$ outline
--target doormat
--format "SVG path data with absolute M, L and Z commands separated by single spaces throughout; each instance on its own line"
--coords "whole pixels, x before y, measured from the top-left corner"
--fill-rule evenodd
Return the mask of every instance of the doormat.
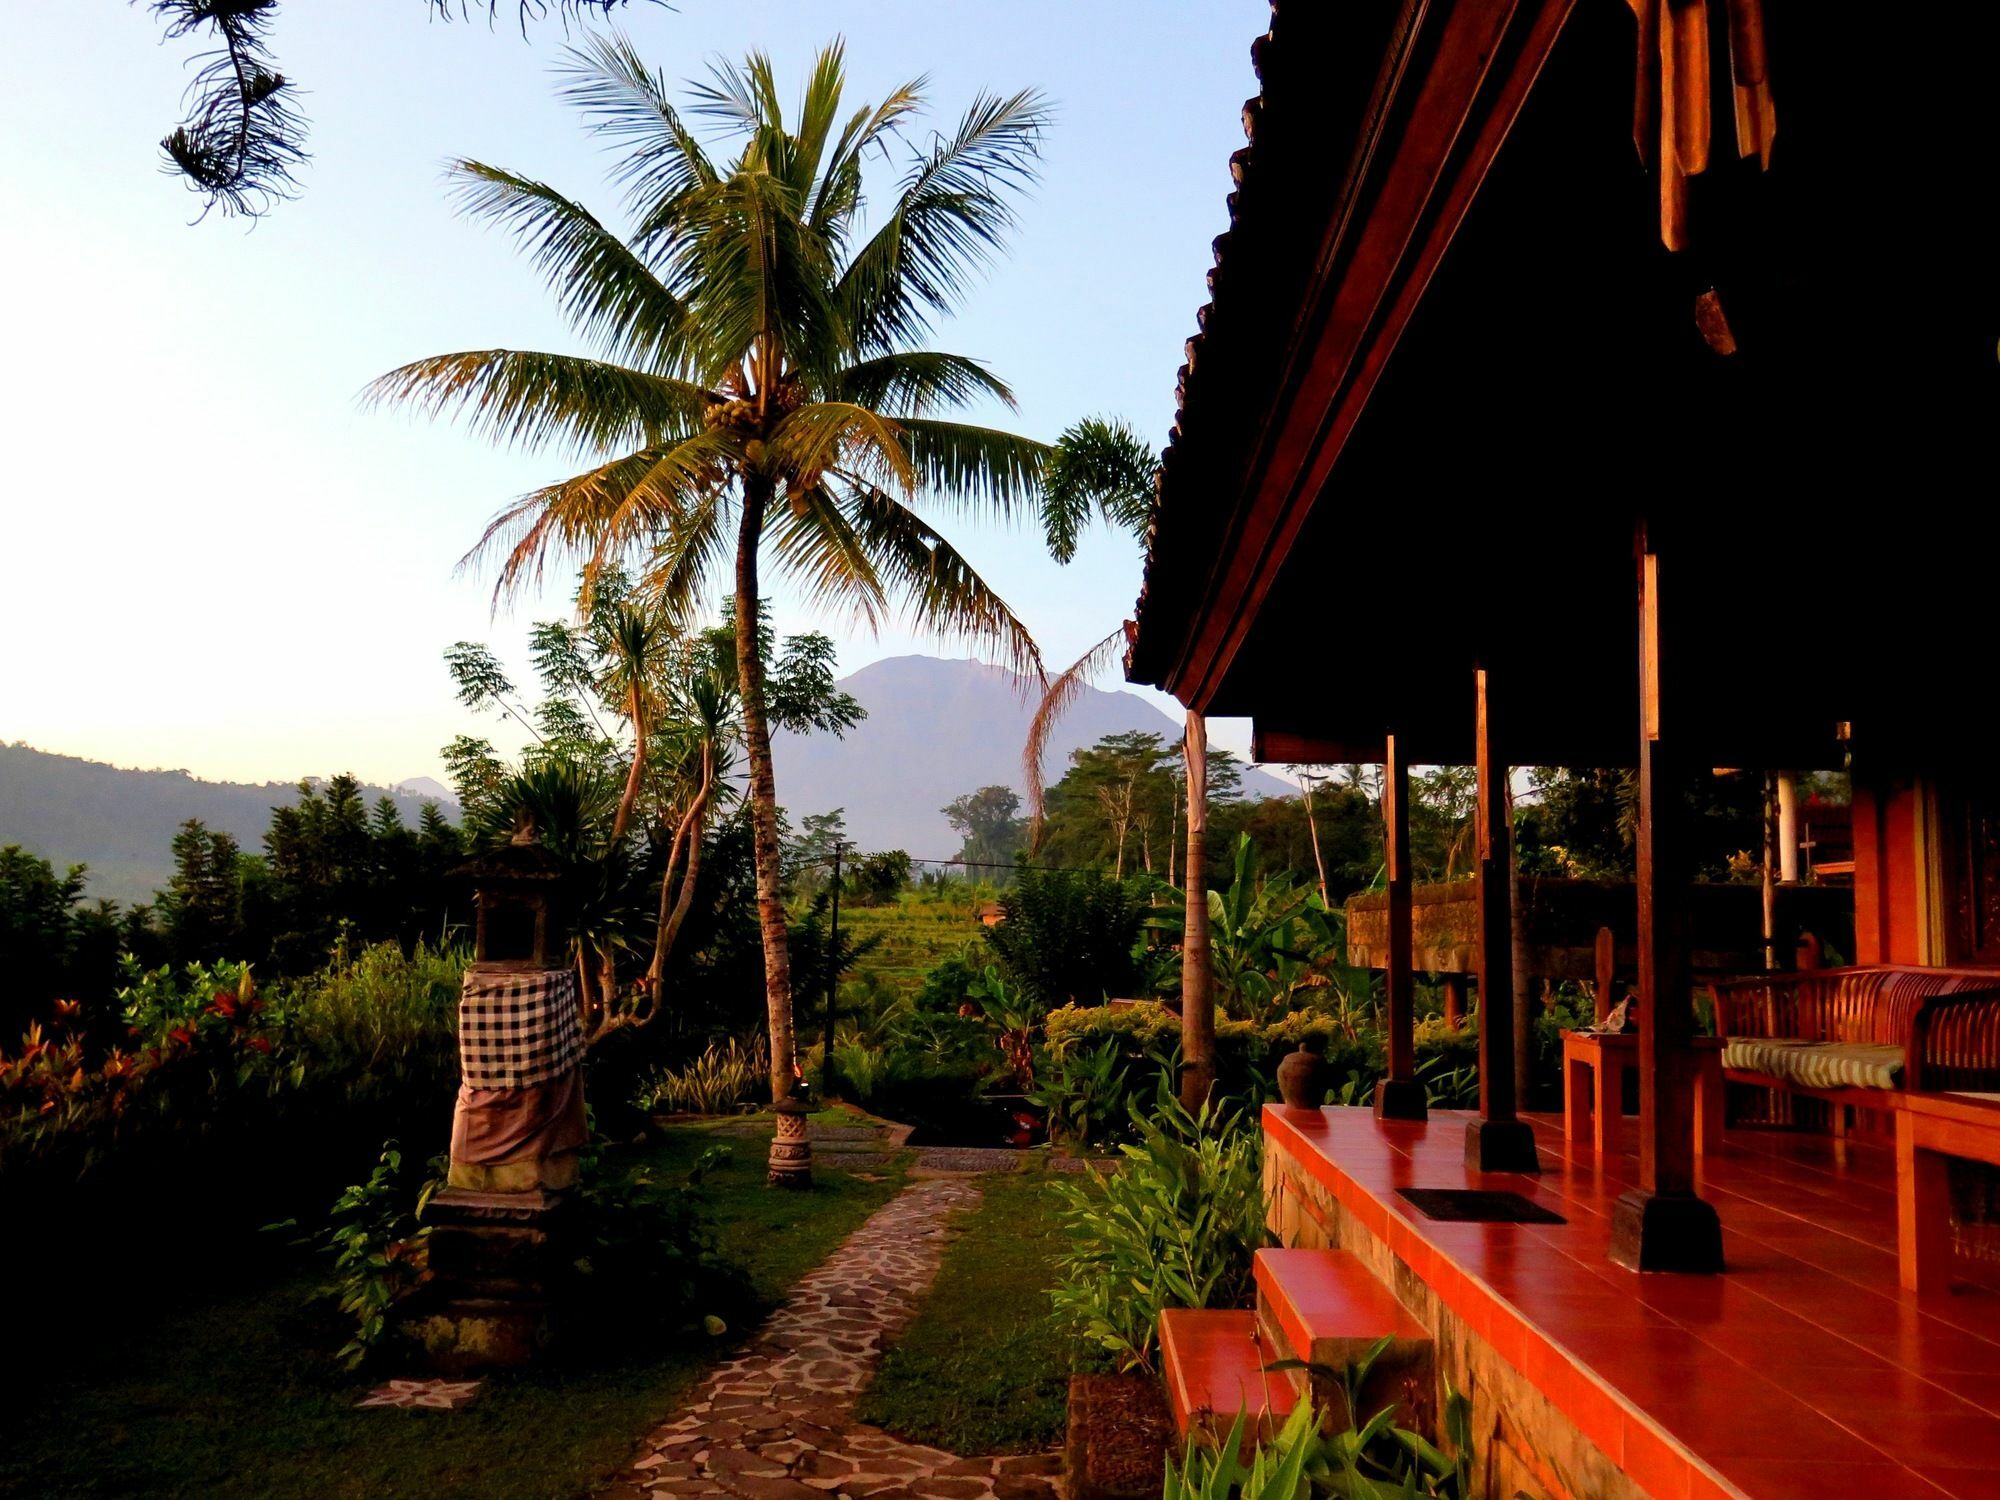
M 1490 1190 L 1400 1188 L 1396 1191 L 1429 1219 L 1448 1222 L 1474 1222 L 1560 1224 L 1567 1222 L 1563 1217 L 1515 1192 Z

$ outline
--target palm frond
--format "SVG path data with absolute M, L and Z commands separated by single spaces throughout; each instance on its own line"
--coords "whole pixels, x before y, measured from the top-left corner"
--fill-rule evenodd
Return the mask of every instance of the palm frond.
M 1029 791 L 1031 847 L 1039 844 L 1046 808 L 1045 763 L 1048 743 L 1058 722 L 1084 692 L 1122 653 L 1127 639 L 1123 624 L 1117 630 L 1090 648 L 1059 675 L 1045 683 L 1043 694 L 1031 721 L 1023 755 L 1023 769 Z
M 573 326 L 611 358 L 660 371 L 678 370 L 686 364 L 689 330 L 687 306 L 664 285 L 643 259 L 582 206 L 543 183 L 479 162 L 459 159 L 447 171 L 462 211 L 511 231 L 548 282 Z
M 1142 540 L 1153 510 L 1157 461 L 1152 451 L 1125 421 L 1093 417 L 1071 424 L 1052 447 L 1042 475 L 1043 522 L 1048 549 L 1058 562 L 1069 563 L 1093 510 L 1114 526 Z
M 980 650 L 997 649 L 1006 667 L 1022 676 L 1043 676 L 1040 653 L 1027 629 L 1001 597 L 939 532 L 892 496 L 861 476 L 843 472 L 835 476 L 849 491 L 842 505 L 857 539 L 871 557 L 888 594 L 902 597 L 912 624 L 934 631 L 942 642 L 962 642 Z
M 596 453 L 672 439 L 699 429 L 708 393 L 697 385 L 582 356 L 511 350 L 479 350 L 436 356 L 399 367 L 374 380 L 361 394 L 364 406 L 406 405 L 429 417 L 463 415 L 477 433 L 498 444 L 533 449 L 557 443 Z
M 538 584 L 551 560 L 572 559 L 584 565 L 586 588 L 598 572 L 625 551 L 670 535 L 716 488 L 711 469 L 727 436 L 705 431 L 671 442 L 638 450 L 570 478 L 531 491 L 500 511 L 459 565 L 473 568 L 494 554 L 502 554 L 495 587 L 495 603 L 527 584 Z
M 973 276 L 995 253 L 1015 221 L 1011 198 L 1035 182 L 1042 136 L 1053 115 L 1047 99 L 1036 91 L 1023 91 L 1005 98 L 983 94 L 974 100 L 955 132 L 915 157 L 886 220 L 852 259 L 838 291 L 857 347 L 873 352 L 912 340 L 928 328 L 930 317 L 952 310 Z
M 1013 392 L 980 361 L 948 353 L 929 351 L 899 351 L 856 362 L 841 369 L 828 395 L 833 399 L 853 401 L 879 409 L 886 407 L 918 416 L 939 409 L 963 407 L 981 398 L 994 399 L 1011 410 L 1017 408 Z
M 862 159 L 872 149 L 886 149 L 887 139 L 897 133 L 903 120 L 921 110 L 929 80 L 922 75 L 891 91 L 877 106 L 860 108 L 844 126 L 822 169 L 821 183 L 809 211 L 809 219 L 841 243 L 861 201 Z
M 683 629 L 689 627 L 708 608 L 718 590 L 715 585 L 731 558 L 731 491 L 725 486 L 716 486 L 693 499 L 673 521 L 653 550 L 641 585 Z
M 846 606 L 856 624 L 876 634 L 890 607 L 882 579 L 868 548 L 827 486 L 819 484 L 791 491 L 788 506 L 774 511 L 772 546 L 776 565 L 797 583 L 810 606 L 823 611 Z
M 1047 444 L 997 429 L 934 419 L 898 416 L 896 422 L 903 446 L 916 469 L 921 492 L 956 508 L 986 508 L 1007 517 L 1036 495 L 1050 450 Z
M 829 401 L 811 403 L 787 415 L 771 433 L 769 452 L 784 471 L 809 478 L 836 467 L 868 473 L 892 485 L 906 495 L 914 489 L 918 473 L 903 445 L 899 426 L 866 406 L 851 402 Z
M 556 72 L 565 80 L 557 95 L 580 111 L 607 143 L 623 152 L 611 176 L 627 193 L 627 205 L 639 220 L 637 243 L 647 243 L 647 225 L 670 221 L 677 204 L 692 190 L 718 182 L 718 172 L 669 100 L 664 75 L 647 68 L 626 36 L 616 31 L 592 36 L 566 53 Z

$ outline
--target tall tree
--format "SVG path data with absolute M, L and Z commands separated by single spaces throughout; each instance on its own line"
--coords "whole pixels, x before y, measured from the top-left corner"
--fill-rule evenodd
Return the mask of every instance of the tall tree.
M 516 233 L 578 330 L 603 357 L 487 349 L 427 358 L 387 374 L 371 387 L 375 399 L 468 415 L 476 429 L 504 443 L 580 446 L 609 456 L 584 472 L 537 489 L 499 513 L 474 552 L 500 555 L 500 594 L 533 580 L 558 555 L 580 559 L 588 577 L 614 561 L 637 559 L 643 588 L 676 610 L 692 610 L 731 577 L 735 599 L 756 618 L 767 554 L 815 603 L 847 606 L 872 626 L 899 600 L 937 632 L 999 649 L 1017 669 L 1039 674 L 1039 653 L 1010 608 L 925 516 L 931 509 L 1013 511 L 1036 495 L 1047 446 L 938 415 L 984 401 L 1012 406 L 1011 391 L 976 360 L 919 347 L 934 318 L 951 310 L 1014 222 L 1012 196 L 1034 178 L 1048 108 L 1037 93 L 978 97 L 952 131 L 905 150 L 903 173 L 862 224 L 864 163 L 892 152 L 924 106 L 920 82 L 893 89 L 879 104 L 846 110 L 843 47 L 830 45 L 814 60 L 797 114 L 787 116 L 767 57 L 721 66 L 693 90 L 694 110 L 736 143 L 733 158 L 711 155 L 625 38 L 597 37 L 567 56 L 562 94 L 615 149 L 634 229 L 623 238 L 572 199 L 529 177 L 468 160 L 450 169 L 465 209 Z M 766 666 L 754 631 L 736 638 L 775 1098 L 791 1094 L 795 1050 Z
M 983 870 L 983 875 L 972 878 L 991 878 L 995 875 L 1011 876 L 1011 870 L 992 868 L 1010 866 L 1023 844 L 1026 823 L 1020 818 L 1021 797 L 1009 786 L 989 785 L 956 798 L 941 811 L 962 839 L 957 856 L 969 870 Z

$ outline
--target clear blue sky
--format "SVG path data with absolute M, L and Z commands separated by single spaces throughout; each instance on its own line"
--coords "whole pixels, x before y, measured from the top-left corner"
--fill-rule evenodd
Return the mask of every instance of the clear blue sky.
M 495 507 L 534 484 L 570 471 L 560 455 L 499 454 L 456 428 L 358 410 L 355 393 L 374 375 L 418 355 L 479 347 L 574 347 L 534 274 L 502 235 L 454 218 L 439 188 L 443 160 L 467 155 L 539 176 L 611 215 L 605 156 L 553 97 L 549 68 L 565 44 L 561 28 L 427 22 L 424 0 L 285 0 L 273 46 L 313 122 L 303 193 L 253 229 L 217 218 L 190 228 L 198 200 L 157 170 L 157 140 L 176 119 L 187 47 L 162 45 L 156 22 L 123 0 L 17 6 L 0 61 L 0 134 L 9 144 L 0 266 L 7 350 L 0 491 L 0 738 L 128 765 L 184 767 L 205 778 L 259 780 L 352 770 L 373 781 L 440 773 L 437 748 L 470 721 L 454 705 L 439 653 L 457 638 L 486 638 L 515 658 L 527 620 L 560 612 L 561 600 L 525 601 L 491 621 L 487 585 L 453 567 Z M 1039 187 L 1007 257 L 936 343 L 989 361 L 1020 395 L 1019 429 L 1047 439 L 1081 414 L 1120 413 L 1157 444 L 1171 419 L 1173 381 L 1219 229 L 1264 0 L 1017 0 L 1007 4 L 682 0 L 677 11 L 628 7 L 620 23 L 671 77 L 694 77 L 712 55 L 767 49 L 788 81 L 827 37 L 846 36 L 854 100 L 927 72 L 940 126 L 982 89 L 1043 88 L 1060 110 Z M 1031 626 L 1052 665 L 1063 664 L 1131 611 L 1140 569 L 1130 541 L 1099 534 L 1066 570 L 1049 563 L 1032 534 L 956 523 L 946 529 Z M 846 671 L 884 655 L 937 649 L 922 635 L 863 635 L 778 597 L 781 627 L 829 630 Z

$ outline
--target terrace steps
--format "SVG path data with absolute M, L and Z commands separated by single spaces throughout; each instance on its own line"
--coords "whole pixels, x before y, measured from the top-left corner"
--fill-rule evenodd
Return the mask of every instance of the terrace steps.
M 1255 1312 L 1245 1309 L 1168 1309 L 1161 1314 L 1159 1333 L 1164 1384 L 1177 1433 L 1184 1439 L 1197 1425 L 1216 1438 L 1226 1434 L 1239 1411 L 1251 1414 L 1255 1423 L 1246 1422 L 1246 1430 L 1265 1437 L 1277 1429 L 1296 1405 L 1299 1390 L 1287 1373 L 1265 1373 L 1265 1366 L 1284 1356 L 1260 1330 Z
M 1434 1383 L 1434 1343 L 1429 1333 L 1359 1259 L 1342 1251 L 1265 1249 L 1256 1253 L 1257 1310 L 1170 1310 L 1162 1314 L 1160 1333 L 1163 1374 L 1176 1429 L 1184 1439 L 1197 1424 L 1214 1436 L 1224 1435 L 1239 1410 L 1255 1414 L 1257 1434 L 1267 1435 L 1283 1422 L 1309 1387 L 1322 1404 L 1341 1405 L 1330 1378 L 1300 1370 L 1270 1371 L 1272 1362 L 1294 1359 L 1337 1369 L 1360 1358 L 1385 1336 L 1391 1338 L 1360 1395 L 1366 1412 L 1388 1404 L 1424 1407 Z

